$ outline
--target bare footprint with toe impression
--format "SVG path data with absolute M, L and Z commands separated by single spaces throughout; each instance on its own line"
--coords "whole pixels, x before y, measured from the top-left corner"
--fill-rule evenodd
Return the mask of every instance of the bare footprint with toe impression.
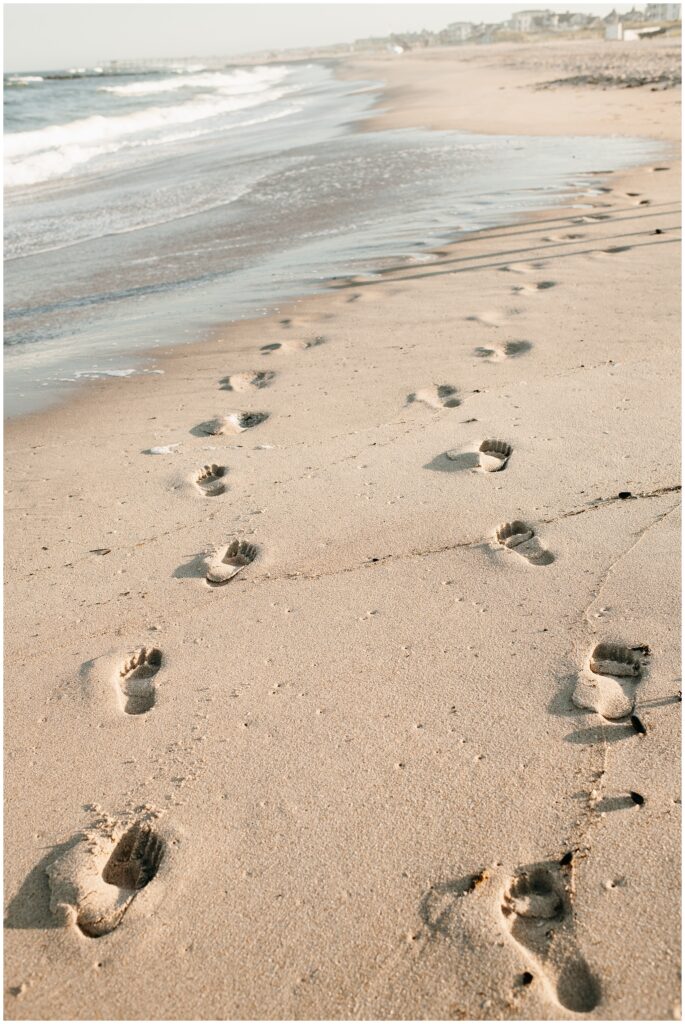
M 213 586 L 221 586 L 230 581 L 256 558 L 258 551 L 256 546 L 246 541 L 235 539 L 226 547 L 220 550 L 206 561 L 206 581 Z
M 157 876 L 165 851 L 165 841 L 146 823 L 136 822 L 117 837 L 106 835 L 84 835 L 82 840 L 46 868 L 50 887 L 50 909 L 64 926 L 75 925 L 83 935 L 93 938 L 104 936 L 118 927 L 134 899 Z
M 200 469 L 195 475 L 194 482 L 197 489 L 204 497 L 215 497 L 221 495 L 226 491 L 225 477 L 228 471 L 226 467 L 216 464 L 207 464 Z
M 595 711 L 607 720 L 623 719 L 634 712 L 637 688 L 644 669 L 644 660 L 647 656 L 644 647 L 631 647 L 615 643 L 599 643 L 591 652 L 579 676 L 572 698 L 574 704 L 581 709 Z
M 481 469 L 488 473 L 501 471 L 505 468 L 513 450 L 511 446 L 507 442 L 496 439 L 489 439 L 483 441 L 479 447 L 479 462 Z
M 162 652 L 156 647 L 149 648 L 141 647 L 126 660 L 119 671 L 118 680 L 118 685 L 122 707 L 125 713 L 131 715 L 138 715 L 146 713 L 154 706 L 156 699 L 156 690 L 154 680 L 162 665 Z
M 543 269 L 545 263 L 539 262 L 520 262 L 518 263 L 514 263 L 501 267 L 501 271 L 522 274 L 528 274 Z
M 435 409 L 446 408 L 454 408 L 460 405 L 461 401 L 458 397 L 456 387 L 449 385 L 435 385 L 430 387 L 424 388 L 408 395 L 406 401 L 408 405 L 417 402 L 425 404 Z
M 549 280 L 542 281 L 528 284 L 513 285 L 511 291 L 515 294 L 534 294 L 538 292 L 548 290 L 556 286 L 557 282 Z
M 214 436 L 237 434 L 254 427 L 265 421 L 270 414 L 263 412 L 247 412 L 238 411 L 215 417 L 198 425 L 193 432 L 200 435 L 204 434 Z
M 481 346 L 477 347 L 473 350 L 473 354 L 479 358 L 492 362 L 499 362 L 509 358 L 514 358 L 528 352 L 532 348 L 532 344 L 527 341 L 521 340 L 519 341 L 511 341 L 500 347 L 485 347 Z
M 509 881 L 502 894 L 501 911 L 507 932 L 513 941 L 520 949 L 529 965 L 533 980 L 539 976 L 550 997 L 563 1008 L 574 1013 L 588 1013 L 595 1009 L 601 998 L 601 986 L 578 949 L 575 939 L 570 889 L 559 865 L 554 863 L 546 863 L 519 869 Z
M 229 391 L 244 392 L 257 389 L 262 389 L 270 385 L 275 378 L 276 374 L 272 371 L 246 371 L 224 377 L 219 383 L 220 389 Z
M 282 343 L 278 342 L 270 343 L 260 346 L 260 352 L 266 356 L 276 352 L 292 353 L 306 350 L 317 347 L 325 343 L 327 339 L 322 336 L 318 336 L 312 339 L 301 341 L 290 341 Z
M 516 520 L 500 525 L 496 531 L 496 540 L 502 547 L 519 555 L 533 565 L 548 565 L 554 561 L 554 556 L 542 547 L 532 527 L 522 521 Z

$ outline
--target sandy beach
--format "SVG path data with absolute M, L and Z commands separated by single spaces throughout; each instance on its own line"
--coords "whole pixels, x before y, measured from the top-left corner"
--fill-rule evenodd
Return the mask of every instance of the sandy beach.
M 511 45 L 346 60 L 337 73 L 387 83 L 372 125 L 539 135 L 642 136 L 664 144 L 661 160 L 617 174 L 596 169 L 597 189 L 514 224 L 468 235 L 424 260 L 361 276 L 260 319 L 229 325 L 211 338 L 159 352 L 161 374 L 92 382 L 56 409 L 10 420 L 5 427 L 6 616 L 5 621 L 5 1015 L 10 1019 L 671 1019 L 679 1015 L 680 892 L 679 407 L 680 89 L 534 88 L 563 75 L 569 58 L 604 62 L 612 46 L 590 42 L 544 47 Z M 649 43 L 624 45 L 625 60 L 643 60 Z

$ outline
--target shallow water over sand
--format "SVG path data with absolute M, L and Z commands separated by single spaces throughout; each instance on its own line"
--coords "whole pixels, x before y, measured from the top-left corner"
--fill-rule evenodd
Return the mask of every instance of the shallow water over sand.
M 79 379 L 156 370 L 149 352 L 160 346 L 196 340 L 223 322 L 264 314 L 287 298 L 323 287 L 331 278 L 399 257 L 421 262 L 425 248 L 468 231 L 514 220 L 530 209 L 547 207 L 598 183 L 594 169 L 616 169 L 654 158 L 657 144 L 627 139 L 510 137 L 414 130 L 363 133 L 355 130 L 378 98 L 378 84 L 338 81 L 325 65 L 295 64 L 276 68 L 191 71 L 175 76 L 151 75 L 28 83 L 24 114 L 16 104 L 9 134 L 9 187 L 6 208 L 5 402 L 8 415 L 36 409 L 63 396 Z M 69 88 L 68 103 L 58 92 Z

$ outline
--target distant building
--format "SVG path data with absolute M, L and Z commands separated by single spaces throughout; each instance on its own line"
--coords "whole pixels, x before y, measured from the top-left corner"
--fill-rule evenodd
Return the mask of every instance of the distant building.
M 523 33 L 527 33 L 546 30 L 552 30 L 556 29 L 558 23 L 559 15 L 550 10 L 539 10 L 525 10 L 514 13 L 509 22 L 509 28 L 513 31 Z
M 441 44 L 448 45 L 465 42 L 473 33 L 473 25 L 469 22 L 453 22 L 438 33 L 438 38 Z
M 620 21 L 626 24 L 642 23 L 645 19 L 645 12 L 634 7 L 631 10 L 620 15 Z
M 681 18 L 681 5 L 673 3 L 660 4 L 652 3 L 646 4 L 645 16 L 646 20 L 655 21 L 679 21 Z
M 596 27 L 601 24 L 601 20 L 595 15 L 579 12 L 573 13 L 568 11 L 557 15 L 557 23 L 555 27 L 560 31 L 577 31 L 592 27 Z

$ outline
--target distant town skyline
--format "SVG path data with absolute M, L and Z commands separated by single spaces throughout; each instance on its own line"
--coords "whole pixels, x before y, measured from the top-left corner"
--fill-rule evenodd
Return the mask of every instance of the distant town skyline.
M 28 3 L 4 5 L 4 71 L 13 72 L 95 66 L 108 61 L 163 58 L 236 56 L 265 50 L 349 44 L 360 38 L 422 31 L 439 31 L 454 22 L 504 22 L 516 11 L 550 10 L 561 14 L 568 11 L 606 16 L 615 8 L 620 14 L 645 4 L 566 4 L 338 3 L 281 4 L 252 2 L 248 4 L 230 3 L 204 4 L 40 4 Z

